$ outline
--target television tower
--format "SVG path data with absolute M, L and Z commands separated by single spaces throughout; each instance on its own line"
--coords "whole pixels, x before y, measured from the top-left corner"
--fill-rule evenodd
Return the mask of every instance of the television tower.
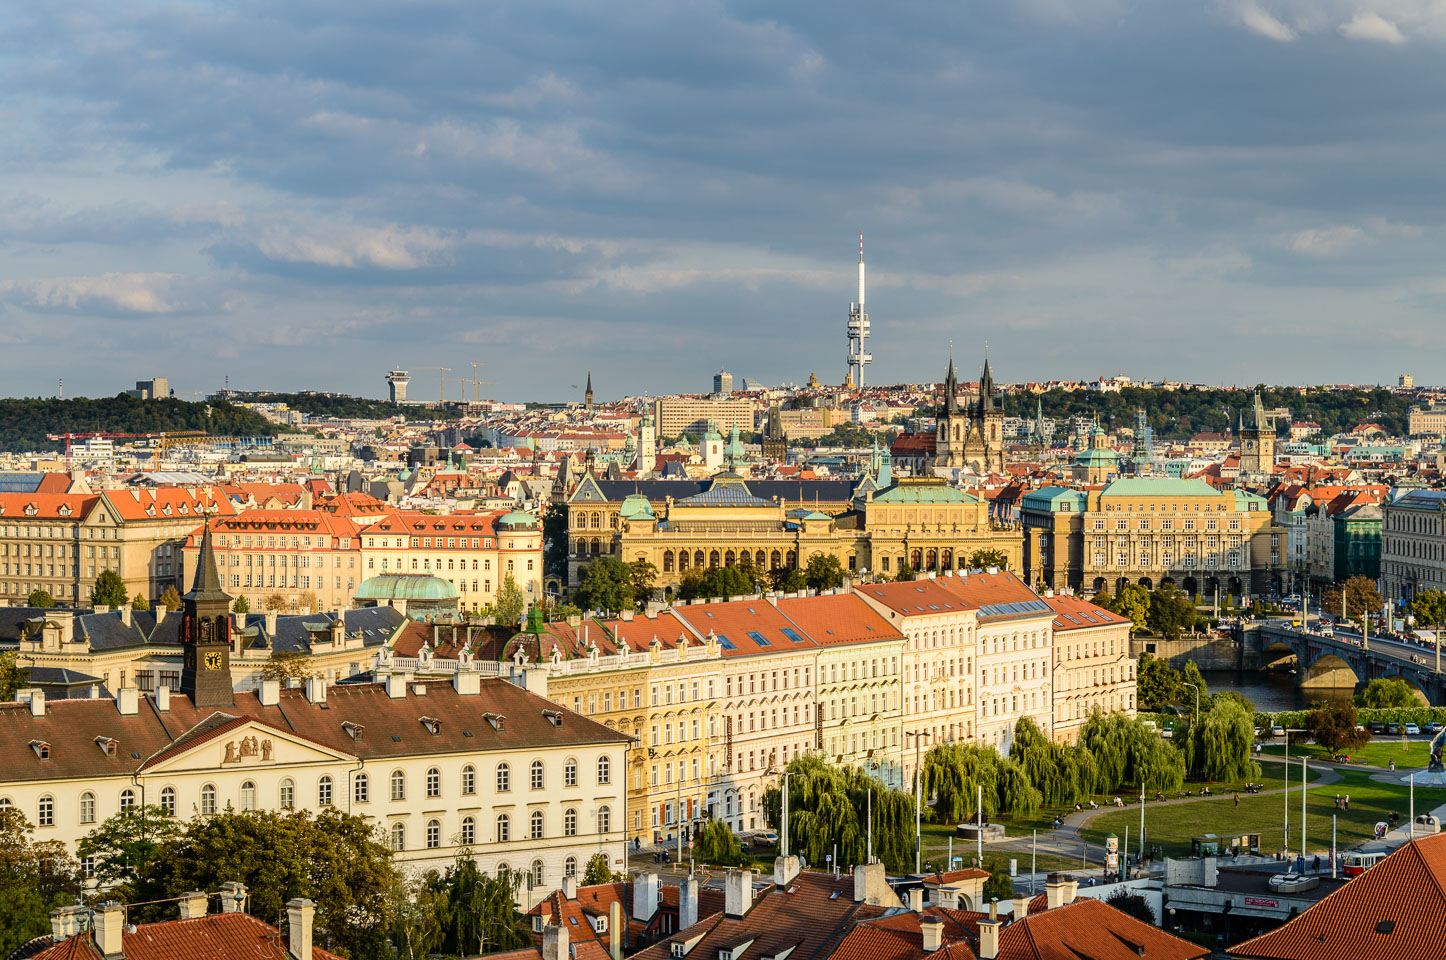
M 858 284 L 858 302 L 851 303 L 848 325 L 848 379 L 856 390 L 862 390 L 864 383 L 864 367 L 872 362 L 872 356 L 865 348 L 865 342 L 870 336 L 870 326 L 868 316 L 865 310 L 865 267 L 863 251 L 863 232 L 859 237 Z

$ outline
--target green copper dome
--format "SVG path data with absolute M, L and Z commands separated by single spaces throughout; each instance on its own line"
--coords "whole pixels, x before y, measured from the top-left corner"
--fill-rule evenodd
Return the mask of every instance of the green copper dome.
M 414 574 L 382 574 L 363 581 L 359 586 L 355 595 L 356 601 L 370 601 L 383 602 L 395 600 L 411 601 L 437 601 L 456 600 L 458 596 L 456 589 L 447 581 L 430 575 Z
M 538 523 L 537 518 L 531 514 L 524 511 L 512 511 L 499 518 L 497 522 L 498 526 L 512 529 L 525 528 L 535 528 Z

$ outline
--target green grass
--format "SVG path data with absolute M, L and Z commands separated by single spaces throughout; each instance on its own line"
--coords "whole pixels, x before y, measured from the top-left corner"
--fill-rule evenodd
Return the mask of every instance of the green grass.
M 1399 738 L 1383 738 L 1371 741 L 1357 750 L 1343 750 L 1339 752 L 1350 755 L 1351 762 L 1387 768 L 1390 760 L 1395 759 L 1398 768 L 1427 767 L 1429 760 L 1429 742 L 1415 739 L 1407 740 L 1404 747 Z M 1290 750 L 1292 762 L 1302 754 L 1318 759 L 1330 759 L 1335 753 L 1317 744 L 1292 744 Z M 1278 757 L 1284 755 L 1284 745 L 1265 746 L 1261 753 Z
M 1206 834 L 1259 833 L 1262 853 L 1274 852 L 1283 846 L 1283 800 L 1280 794 L 1269 796 L 1242 796 L 1238 809 L 1229 796 L 1197 803 L 1146 807 L 1146 828 L 1150 844 L 1162 846 L 1166 855 L 1181 856 L 1190 854 L 1190 838 Z M 1307 843 L 1310 851 L 1321 851 L 1329 847 L 1332 814 L 1337 815 L 1337 846 L 1343 850 L 1372 838 L 1375 822 L 1386 820 L 1391 810 L 1399 813 L 1404 823 L 1409 811 L 1408 784 L 1383 784 L 1372 781 L 1368 773 L 1347 770 L 1336 783 L 1309 793 Z M 1092 843 L 1101 843 L 1110 832 L 1122 836 L 1127 825 L 1135 834 L 1139 823 L 1139 809 L 1110 812 L 1097 818 L 1081 833 Z M 1446 788 L 1417 788 L 1416 809 L 1418 814 L 1446 802 Z M 1300 798 L 1298 791 L 1290 796 L 1293 849 L 1299 847 Z M 1334 796 L 1338 793 L 1351 795 L 1349 811 L 1335 811 Z

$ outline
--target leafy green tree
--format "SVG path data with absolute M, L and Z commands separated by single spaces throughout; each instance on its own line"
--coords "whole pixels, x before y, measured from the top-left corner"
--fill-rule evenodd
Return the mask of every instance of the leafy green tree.
M 1446 594 L 1440 591 L 1428 589 L 1417 593 L 1412 600 L 1412 612 L 1418 622 L 1428 627 L 1440 628 L 1446 624 Z
M 832 554 L 819 553 L 810 556 L 804 571 L 805 580 L 809 589 L 818 591 L 842 586 L 844 581 L 844 571 L 838 557 Z
M 810 863 L 823 863 L 836 844 L 839 863 L 864 863 L 868 832 L 868 791 L 873 790 L 873 851 L 892 872 L 912 868 L 914 851 L 914 802 L 911 793 L 888 788 L 855 766 L 834 766 L 818 756 L 809 755 L 792 760 L 785 769 L 794 775 L 788 778 L 790 850 L 803 854 Z M 764 809 L 769 823 L 778 826 L 781 819 L 782 793 L 777 785 L 765 792 Z
M 520 872 L 504 868 L 495 877 L 482 872 L 470 853 L 459 857 L 441 874 L 433 871 L 401 888 L 403 895 L 411 900 L 411 906 L 398 902 L 393 914 L 392 941 L 402 945 L 401 955 L 409 960 L 422 960 L 429 956 L 466 956 L 519 949 L 531 943 L 514 903 L 525 876 Z
M 33 608 L 44 609 L 53 608 L 55 604 L 54 598 L 49 592 L 42 589 L 35 589 L 29 595 L 27 602 L 27 606 Z
M 1184 755 L 1176 746 L 1145 725 L 1143 720 L 1120 713 L 1094 712 L 1081 729 L 1079 745 L 1092 754 L 1099 771 L 1099 782 L 1105 785 L 1107 791 L 1119 791 L 1127 787 L 1136 792 L 1142 785 L 1148 793 L 1177 791 L 1184 782 L 1186 767 Z
M 1091 602 L 1102 608 L 1113 612 L 1115 608 L 1113 599 L 1106 589 L 1102 589 L 1093 597 Z
M 696 587 L 696 596 L 704 598 L 722 598 L 743 596 L 752 593 L 754 589 L 754 582 L 749 576 L 737 567 L 724 566 L 713 569 L 701 578 Z
M 504 575 L 496 596 L 497 619 L 502 623 L 512 625 L 520 622 L 526 610 L 526 600 L 512 573 L 508 572 Z
M 584 886 L 590 886 L 610 882 L 614 875 L 611 869 L 609 860 L 606 854 L 599 852 L 591 856 L 586 865 L 580 884 Z
M 1253 715 L 1235 701 L 1222 699 L 1213 703 L 1200 716 L 1198 723 L 1185 723 L 1183 739 L 1186 764 L 1192 776 L 1211 782 L 1242 782 L 1259 778 L 1260 766 L 1251 758 L 1254 735 Z
M 693 857 L 696 861 L 703 864 L 722 866 L 734 866 L 746 864 L 749 859 L 743 851 L 737 838 L 727 824 L 719 820 L 709 820 L 699 829 L 694 837 Z
M 924 793 L 934 798 L 931 818 L 946 821 L 975 820 L 979 815 L 978 788 L 982 787 L 983 813 L 986 820 L 1001 812 L 1023 816 L 1031 815 L 1043 801 L 1042 793 L 1031 781 L 1029 771 L 1012 757 L 1003 757 L 993 749 L 970 744 L 943 744 L 931 748 L 923 759 Z
M 26 685 L 27 679 L 25 672 L 19 665 L 17 651 L 0 652 L 0 702 L 13 701 L 18 690 Z
M 633 590 L 634 602 L 644 602 L 652 597 L 658 572 L 656 565 L 645 559 L 640 558 L 629 563 L 630 580 Z
M 985 882 L 982 893 L 983 898 L 986 903 L 994 901 L 1007 902 L 1011 900 L 1014 895 L 1012 879 L 1005 864 L 997 860 L 991 860 L 986 865 L 990 875 Z
M 1193 629 L 1197 619 L 1197 612 L 1192 600 L 1172 584 L 1166 584 L 1157 590 L 1150 598 L 1148 618 L 1148 625 L 1151 630 L 1165 637 L 1172 639 L 1178 638 L 1184 631 Z
M 615 557 L 601 556 L 588 564 L 582 571 L 582 580 L 575 598 L 580 608 L 600 610 L 607 613 L 616 613 L 634 609 L 634 592 L 631 569 Z
M 769 571 L 768 578 L 774 590 L 786 592 L 797 592 L 807 588 L 807 584 L 803 570 L 793 568 L 779 567 Z
M 235 613 L 246 614 L 250 612 L 250 603 L 244 595 L 240 595 L 235 598 L 232 604 L 232 608 Z M 165 598 L 163 594 L 162 603 L 165 604 Z M 168 610 L 170 609 L 167 603 Z
M 168 612 L 177 612 L 182 608 L 183 604 L 181 596 L 174 585 L 168 585 L 161 597 L 159 603 L 165 607 Z M 246 612 L 237 610 L 237 612 Z
M 78 853 L 81 858 L 95 857 L 95 877 L 104 884 L 134 881 L 139 869 L 151 859 L 157 846 L 180 836 L 185 825 L 162 807 L 149 805 L 142 807 L 134 807 L 116 814 L 98 825 L 79 841 Z
M 986 569 L 990 567 L 996 567 L 1002 570 L 1007 569 L 1008 557 L 1004 551 L 991 548 L 981 548 L 974 551 L 968 559 L 968 564 L 971 569 Z
M 897 582 L 908 582 L 917 579 L 917 571 L 907 563 L 904 563 L 899 566 L 894 579 Z
M 95 581 L 93 586 L 92 595 L 94 604 L 107 606 L 113 609 L 117 609 L 127 603 L 129 599 L 129 593 L 118 573 L 113 570 L 107 569 L 102 571 Z
M 1338 615 L 1342 609 L 1342 604 L 1344 596 L 1345 615 L 1350 619 L 1359 620 L 1369 613 L 1380 611 L 1382 604 L 1382 599 L 1373 580 L 1363 576 L 1350 577 L 1343 585 L 1335 585 L 1327 589 L 1322 600 L 1322 610 Z
M 288 681 L 294 679 L 303 681 L 316 675 L 316 671 L 312 669 L 312 659 L 307 653 L 296 651 L 274 650 L 271 657 L 263 663 L 260 671 L 262 679 L 282 681 L 283 685 Z
M 1147 629 L 1150 610 L 1150 596 L 1148 591 L 1140 585 L 1129 585 L 1121 591 L 1115 601 L 1115 612 L 1129 619 L 1132 623 L 1131 632 L 1139 632 Z
M 1110 906 L 1136 919 L 1154 926 L 1157 922 L 1154 911 L 1149 902 L 1145 897 L 1124 887 L 1119 887 L 1104 900 Z
M 150 611 L 150 604 L 143 592 L 139 591 L 132 597 L 130 604 L 133 611 Z
M 1136 673 L 1137 699 L 1141 706 L 1158 709 L 1178 699 L 1181 689 L 1179 673 L 1172 668 L 1167 660 L 1156 657 L 1148 652 L 1142 652 L 1138 660 Z
M 543 555 L 544 571 L 549 576 L 560 578 L 566 577 L 567 567 L 568 541 L 567 531 L 568 523 L 565 507 L 560 503 L 552 503 L 542 515 Z
M 1308 715 L 1305 725 L 1317 743 L 1334 752 L 1344 750 L 1353 751 L 1370 741 L 1371 735 L 1367 729 L 1358 729 L 1358 716 L 1355 706 L 1348 702 L 1327 701 L 1315 704 Z
M 1191 659 L 1180 672 L 1181 682 L 1181 691 L 1178 697 L 1183 701 L 1188 696 L 1193 708 L 1196 693 L 1203 702 L 1209 694 L 1206 683 L 1196 663 Z
M 49 911 L 79 902 L 82 884 L 78 865 L 60 841 L 35 841 L 33 827 L 15 807 L 0 808 L 0 920 L 0 955 L 8 956 L 19 946 L 32 938 L 50 933 Z
M 189 890 L 214 890 L 229 879 L 245 882 L 251 892 L 248 912 L 261 917 L 284 917 L 284 903 L 295 897 L 308 897 L 317 903 L 316 925 L 327 933 L 320 946 L 338 948 L 353 956 L 380 956 L 391 920 L 392 896 L 397 877 L 388 848 L 381 842 L 368 819 L 332 809 L 315 816 L 310 811 L 224 813 L 190 821 L 183 835 L 160 845 L 139 871 L 132 915 L 154 920 L 169 917 L 169 904 L 142 906 L 144 902 L 176 897 Z
M 1402 679 L 1393 677 L 1372 679 L 1367 684 L 1360 696 L 1362 706 L 1375 709 L 1386 709 L 1418 706 L 1419 702 L 1412 688 Z

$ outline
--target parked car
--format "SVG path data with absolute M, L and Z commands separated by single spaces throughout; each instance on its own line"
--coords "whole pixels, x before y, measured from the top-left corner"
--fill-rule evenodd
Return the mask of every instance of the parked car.
M 1407 723 L 1405 726 L 1405 733 L 1408 735 L 1419 735 L 1421 732 L 1420 727 L 1414 723 Z
M 1385 727 L 1383 723 L 1379 722 L 1371 722 L 1369 725 L 1370 732 L 1374 735 L 1379 735 L 1385 732 Z
M 1431 722 L 1426 729 L 1433 734 L 1440 733 L 1443 728 L 1443 724 L 1440 722 Z
M 1400 724 L 1395 722 L 1390 722 L 1386 724 L 1385 733 L 1388 735 L 1399 735 L 1401 732 Z
M 1271 728 L 1270 735 L 1273 737 L 1284 737 L 1286 732 L 1284 727 L 1280 725 L 1276 725 Z

